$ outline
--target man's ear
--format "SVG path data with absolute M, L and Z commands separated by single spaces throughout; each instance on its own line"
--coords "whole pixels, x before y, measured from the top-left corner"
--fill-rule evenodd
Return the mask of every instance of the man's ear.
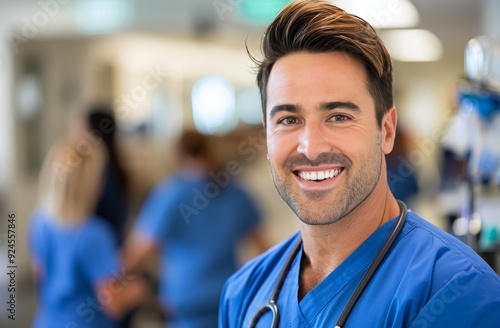
M 381 123 L 382 143 L 381 147 L 384 154 L 388 154 L 392 151 L 396 135 L 397 119 L 397 114 L 396 109 L 393 105 L 384 116 Z

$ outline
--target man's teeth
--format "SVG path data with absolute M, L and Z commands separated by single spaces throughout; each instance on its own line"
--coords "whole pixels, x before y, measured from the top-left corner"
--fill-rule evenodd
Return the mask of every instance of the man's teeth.
M 341 171 L 341 169 L 331 169 L 333 170 L 325 171 L 304 172 L 299 172 L 299 175 L 302 179 L 307 180 L 322 180 L 332 178 L 337 176 Z

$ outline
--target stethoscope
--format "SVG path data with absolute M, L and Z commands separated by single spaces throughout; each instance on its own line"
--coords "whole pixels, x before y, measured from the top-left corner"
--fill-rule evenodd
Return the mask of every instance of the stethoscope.
M 382 247 L 378 253 L 365 274 L 348 301 L 341 313 L 334 328 L 341 328 L 344 326 L 347 319 L 355 304 L 366 287 L 389 249 L 402 229 L 406 220 L 408 210 L 406 204 L 398 199 L 398 202 L 400 209 L 399 219 Z M 259 309 L 250 322 L 249 328 L 255 327 L 261 316 L 268 311 L 272 312 L 273 318 L 271 328 L 277 328 L 278 326 L 280 317 L 279 310 L 276 303 L 282 287 L 293 261 L 300 249 L 303 241 L 299 239 L 288 258 L 279 276 L 269 301 Z

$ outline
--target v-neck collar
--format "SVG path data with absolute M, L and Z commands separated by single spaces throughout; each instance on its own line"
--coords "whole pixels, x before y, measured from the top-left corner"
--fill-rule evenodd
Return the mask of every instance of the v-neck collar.
M 292 280 L 292 290 L 288 294 L 291 313 L 296 313 L 296 318 L 301 318 L 306 326 L 310 325 L 328 303 L 333 299 L 350 283 L 357 277 L 360 279 L 383 245 L 397 221 L 397 217 L 387 222 L 372 234 L 333 271 L 321 282 L 304 296 L 298 303 L 299 276 L 300 264 L 302 262 L 303 250 L 302 246 L 293 263 L 290 273 Z M 341 310 L 345 304 L 339 304 Z M 346 303 L 347 299 L 343 302 Z

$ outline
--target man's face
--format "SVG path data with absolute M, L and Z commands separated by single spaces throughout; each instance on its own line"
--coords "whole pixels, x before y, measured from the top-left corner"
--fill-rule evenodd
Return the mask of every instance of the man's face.
M 381 140 L 385 137 L 384 128 L 379 130 L 376 120 L 375 105 L 368 88 L 367 74 L 361 62 L 343 53 L 335 52 L 318 54 L 304 53 L 291 54 L 278 60 L 273 66 L 267 85 L 268 96 L 266 106 L 266 126 L 268 153 L 274 183 L 280 195 L 305 224 L 326 224 L 334 222 L 348 214 L 368 197 L 374 190 L 380 178 L 383 153 Z

